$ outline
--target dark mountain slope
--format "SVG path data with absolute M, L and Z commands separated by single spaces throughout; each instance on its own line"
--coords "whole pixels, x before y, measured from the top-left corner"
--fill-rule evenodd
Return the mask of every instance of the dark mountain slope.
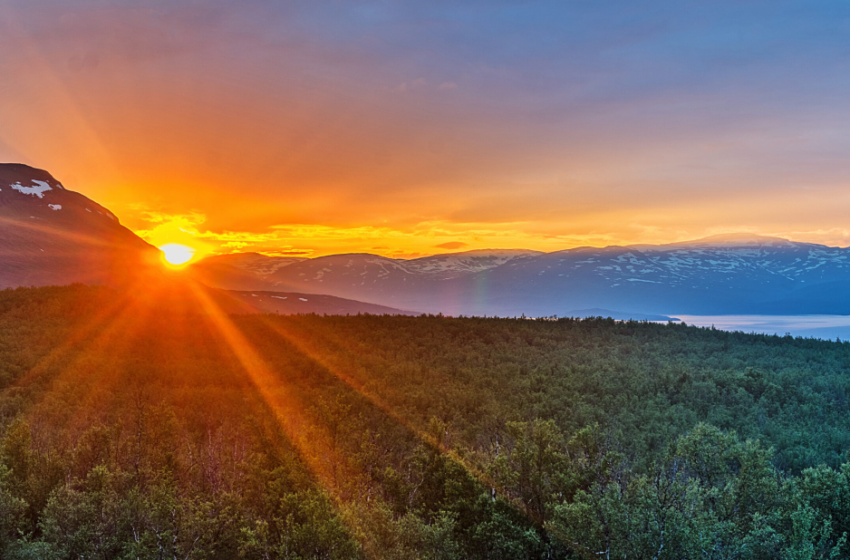
M 24 285 L 68 284 L 75 282 L 95 284 L 124 282 L 132 275 L 156 263 L 160 253 L 121 224 L 116 216 L 107 209 L 79 193 L 68 190 L 48 172 L 20 164 L 0 164 L 0 288 Z
M 258 312 L 286 314 L 302 314 L 313 313 L 323 315 L 354 315 L 361 314 L 384 315 L 418 315 L 412 311 L 405 311 L 389 307 L 326 295 L 267 291 L 228 291 L 222 292 Z

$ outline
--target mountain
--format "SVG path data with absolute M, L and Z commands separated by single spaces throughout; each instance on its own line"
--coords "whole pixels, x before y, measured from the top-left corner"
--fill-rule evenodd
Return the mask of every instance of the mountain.
M 411 311 L 405 311 L 389 307 L 326 295 L 309 294 L 286 292 L 248 291 L 227 291 L 223 292 L 242 304 L 262 313 L 276 313 L 288 315 L 313 313 L 321 315 L 355 315 L 360 314 L 383 315 L 418 315 L 419 313 Z
M 320 293 L 322 289 L 302 284 L 312 278 L 319 284 L 324 284 L 323 276 L 327 272 L 333 272 L 333 289 L 344 295 L 349 284 L 356 285 L 365 278 L 385 278 L 394 271 L 402 274 L 400 282 L 406 282 L 414 276 L 422 276 L 432 280 L 445 280 L 498 267 L 510 261 L 545 254 L 538 251 L 510 250 L 477 250 L 458 253 L 429 256 L 410 260 L 393 259 L 369 254 L 344 254 L 309 259 L 302 257 L 276 257 L 253 253 L 238 253 L 208 257 L 190 267 L 194 277 L 208 284 L 231 290 L 258 290 L 278 288 L 291 289 L 305 288 L 309 293 Z M 280 270 L 294 264 L 299 265 L 296 279 L 290 272 Z M 353 289 L 359 293 L 363 290 Z
M 280 267 L 269 275 L 247 275 L 244 267 L 237 272 L 233 266 L 225 271 L 220 260 L 213 261 L 211 267 L 206 259 L 193 266 L 202 269 L 199 278 L 214 286 L 231 289 L 259 289 L 332 295 L 395 308 L 439 312 L 473 312 L 460 305 L 463 294 L 455 290 L 460 282 L 472 276 L 496 269 L 513 266 L 545 254 L 537 251 L 515 250 L 485 250 L 432 256 L 409 260 L 395 259 L 364 253 L 333 255 L 303 260 Z M 215 267 L 215 275 L 209 273 Z M 479 315 L 484 311 L 476 310 Z
M 210 256 L 195 264 L 189 269 L 189 273 L 197 280 L 209 285 L 214 285 L 224 289 L 233 290 L 259 290 L 268 289 L 274 286 L 274 282 L 267 279 L 279 269 L 307 259 L 300 257 L 274 257 L 251 252 Z
M 516 262 L 533 257 L 544 255 L 544 252 L 516 249 L 487 250 L 485 249 L 430 256 L 405 261 L 406 268 L 413 272 L 433 274 L 440 274 L 443 279 L 452 278 L 460 274 L 484 272 L 511 262 Z
M 615 309 L 623 316 L 770 313 L 775 314 L 850 313 L 850 297 L 843 296 L 850 283 L 850 249 L 789 241 L 781 238 L 733 233 L 673 244 L 574 248 L 550 253 L 530 251 L 473 251 L 406 260 L 367 254 L 341 254 L 287 263 L 261 276 L 241 268 L 248 281 L 260 282 L 266 289 L 328 294 L 391 307 L 452 314 L 549 316 L 568 315 L 575 309 Z
M 159 276 L 145 276 L 143 281 L 125 289 L 111 289 L 117 307 L 134 309 L 157 309 L 179 316 L 206 315 L 213 311 L 229 314 L 275 313 L 283 315 L 306 314 L 331 315 L 355 315 L 359 314 L 382 315 L 419 315 L 419 313 L 325 295 L 284 292 L 249 291 L 233 291 L 209 287 L 179 273 L 164 271 Z
M 466 282 L 466 290 L 471 293 L 475 283 L 488 285 L 488 302 L 507 310 L 530 309 L 524 313 L 557 313 L 552 308 L 600 307 L 628 312 L 648 312 L 671 315 L 680 314 L 737 314 L 762 312 L 769 301 L 773 313 L 808 313 L 808 302 L 786 305 L 783 301 L 804 287 L 850 279 L 850 250 L 760 236 L 742 235 L 723 235 L 689 242 L 664 245 L 573 249 L 551 253 L 523 263 L 512 269 L 493 269 L 487 276 L 477 275 Z
M 275 273 L 278 269 L 291 264 L 305 260 L 305 257 L 279 257 L 269 256 L 257 253 L 250 252 L 222 255 L 217 255 L 206 258 L 204 261 L 204 266 L 226 266 L 245 271 L 262 278 L 266 278 Z
M 130 274 L 157 263 L 160 252 L 122 225 L 112 212 L 81 194 L 67 189 L 48 172 L 20 164 L 0 164 L 0 288 L 19 286 L 35 286 L 78 282 L 91 284 L 120 283 Z

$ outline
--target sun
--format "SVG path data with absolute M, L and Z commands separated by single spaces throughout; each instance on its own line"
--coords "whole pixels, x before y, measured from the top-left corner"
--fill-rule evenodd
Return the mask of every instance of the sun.
M 163 253 L 163 257 L 168 264 L 175 266 L 183 265 L 192 259 L 195 254 L 195 249 L 184 245 L 173 243 L 161 245 L 159 248 Z

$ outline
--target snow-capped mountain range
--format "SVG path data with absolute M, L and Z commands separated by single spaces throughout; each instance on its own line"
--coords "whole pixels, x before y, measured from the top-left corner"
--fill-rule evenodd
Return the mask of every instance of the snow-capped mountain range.
M 217 274 L 207 273 L 206 281 L 232 289 L 278 289 L 329 294 L 399 308 L 458 314 L 545 315 L 565 315 L 576 309 L 602 308 L 642 314 L 785 313 L 850 313 L 850 296 L 845 296 L 845 282 L 850 289 L 850 250 L 747 234 L 730 234 L 675 244 L 579 248 L 549 253 L 518 250 L 472 251 L 405 260 L 366 254 L 350 254 L 284 261 L 254 254 L 250 267 L 243 265 L 245 256 L 216 256 Z M 210 270 L 204 260 L 195 267 L 197 274 Z M 269 259 L 269 267 L 258 264 Z

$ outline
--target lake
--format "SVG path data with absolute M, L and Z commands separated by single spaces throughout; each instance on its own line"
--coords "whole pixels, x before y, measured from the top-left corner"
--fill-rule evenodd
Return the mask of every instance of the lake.
M 713 326 L 719 329 L 752 333 L 776 334 L 783 337 L 787 332 L 793 336 L 812 337 L 816 338 L 850 340 L 850 315 L 801 315 L 797 316 L 743 315 L 726 315 L 708 316 L 686 315 L 672 315 L 690 325 L 709 327 Z

